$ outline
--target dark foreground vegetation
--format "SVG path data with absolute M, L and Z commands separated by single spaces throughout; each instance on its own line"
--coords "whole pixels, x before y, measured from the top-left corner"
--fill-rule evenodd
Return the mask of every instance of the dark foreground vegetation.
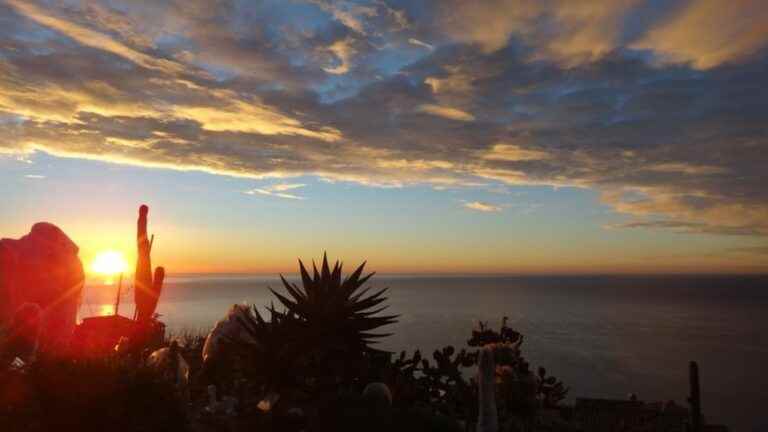
M 279 306 L 270 306 L 265 317 L 257 308 L 235 305 L 207 336 L 185 335 L 144 347 L 141 351 L 116 346 L 109 354 L 94 358 L 39 355 L 29 363 L 14 363 L 0 373 L 0 423 L 5 431 L 326 431 L 349 430 L 386 431 L 539 431 L 616 430 L 677 430 L 690 424 L 688 410 L 674 404 L 656 408 L 633 401 L 589 401 L 581 404 L 594 416 L 608 404 L 625 418 L 614 419 L 613 428 L 596 427 L 572 405 L 562 404 L 569 388 L 543 368 L 533 369 L 521 354 L 523 336 L 507 326 L 505 318 L 497 330 L 482 322 L 472 331 L 465 348 L 446 347 L 427 355 L 417 352 L 388 353 L 375 349 L 371 340 L 387 335 L 374 332 L 397 319 L 393 316 L 378 316 L 386 299 L 383 291 L 367 295 L 361 266 L 343 281 L 338 263 L 332 270 L 324 259 L 320 270 L 310 275 L 301 264 L 302 287 L 284 281 L 285 293 L 274 292 Z M 646 417 L 636 418 L 629 414 L 633 406 Z
M 256 309 L 232 308 L 240 313 L 235 322 L 242 332 L 226 334 L 215 349 L 208 347 L 204 357 L 205 337 L 188 335 L 175 339 L 171 345 L 189 367 L 189 380 L 178 378 L 178 359 L 159 366 L 148 364 L 147 353 L 160 347 L 148 347 L 140 353 L 115 351 L 109 355 L 93 359 L 51 358 L 41 355 L 31 363 L 6 369 L 0 377 L 0 421 L 8 431 L 89 430 L 180 430 L 438 430 L 452 431 L 475 430 L 480 416 L 485 416 L 475 372 L 483 349 L 493 356 L 480 372 L 490 374 L 495 388 L 484 389 L 494 400 L 486 405 L 495 411 L 501 430 L 529 430 L 535 427 L 540 410 L 553 410 L 564 418 L 561 426 L 567 427 L 568 411 L 558 406 L 568 389 L 543 369 L 532 370 L 520 353 L 522 336 L 504 324 L 496 331 L 482 324 L 471 335 L 466 350 L 448 346 L 425 357 L 419 352 L 394 354 L 373 349 L 371 340 L 385 335 L 372 332 L 396 319 L 392 316 L 377 317 L 385 298 L 382 291 L 366 296 L 362 287 L 370 276 L 362 277 L 363 265 L 343 281 L 339 264 L 331 270 L 324 258 L 321 269 L 310 276 L 302 265 L 302 288 L 284 281 L 287 294 L 274 293 L 282 308 L 270 307 L 266 318 Z
M 522 355 L 523 336 L 508 326 L 505 317 L 497 329 L 482 323 L 472 330 L 465 347 L 448 346 L 430 353 L 412 352 L 391 353 L 377 349 L 374 342 L 389 335 L 381 331 L 397 320 L 397 315 L 385 315 L 386 289 L 372 293 L 366 283 L 374 274 L 363 275 L 365 262 L 345 277 L 338 261 L 332 268 L 324 255 L 319 270 L 313 262 L 311 274 L 299 260 L 301 285 L 282 280 L 283 290 L 273 291 L 275 303 L 261 311 L 255 306 L 234 305 L 207 335 L 164 336 L 165 327 L 154 312 L 163 286 L 164 271 L 161 266 L 152 273 L 150 256 L 152 240 L 147 234 L 147 206 L 140 207 L 137 228 L 138 259 L 134 285 L 137 309 L 133 320 L 119 315 L 85 318 L 66 339 L 50 337 L 58 330 L 45 320 L 57 303 L 27 302 L 17 306 L 9 324 L 0 327 L 0 432 L 63 431 L 452 431 L 480 432 L 523 431 L 689 431 L 719 430 L 702 424 L 698 406 L 698 374 L 694 363 L 691 369 L 691 411 L 673 403 L 648 404 L 632 399 L 619 401 L 577 399 L 574 405 L 563 404 L 569 389 L 543 367 L 533 368 Z M 16 263 L 0 279 L 7 287 L 22 287 L 14 282 Z M 64 309 L 59 322 L 74 324 L 74 317 Z M 40 282 L 62 287 L 61 280 Z M 75 266 L 73 274 L 82 274 L 82 268 Z M 61 233 L 48 227 L 46 232 Z

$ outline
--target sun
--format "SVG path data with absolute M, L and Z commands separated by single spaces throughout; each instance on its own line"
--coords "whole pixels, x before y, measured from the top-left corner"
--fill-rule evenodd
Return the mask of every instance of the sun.
M 93 273 L 108 276 L 119 274 L 125 272 L 128 268 L 128 264 L 124 256 L 121 252 L 112 250 L 107 250 L 99 253 L 95 256 L 91 263 L 90 268 Z

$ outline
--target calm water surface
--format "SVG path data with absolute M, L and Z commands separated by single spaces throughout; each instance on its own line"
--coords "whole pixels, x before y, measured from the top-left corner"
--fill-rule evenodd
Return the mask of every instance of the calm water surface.
M 701 370 L 704 413 L 713 421 L 724 422 L 738 431 L 768 431 L 768 378 L 764 371 L 768 363 L 768 277 L 693 277 L 687 276 L 641 277 L 433 277 L 377 276 L 372 279 L 373 286 L 390 287 L 389 310 L 400 315 L 400 321 L 389 329 L 396 334 L 380 344 L 382 348 L 398 351 L 419 348 L 425 353 L 446 345 L 464 346 L 474 324 L 480 320 L 498 325 L 502 316 L 508 316 L 513 327 L 526 336 L 522 352 L 534 366 L 544 366 L 572 388 L 570 396 L 625 398 L 631 392 L 646 400 L 675 400 L 683 404 L 688 393 L 687 366 L 689 360 L 698 360 Z M 277 278 L 221 275 L 170 277 L 157 310 L 172 331 L 207 331 L 233 303 L 245 302 L 263 306 L 274 300 L 266 287 L 280 288 Z M 115 291 L 108 287 L 88 285 L 81 313 L 85 316 L 102 312 Z M 130 315 L 133 309 L 128 294 L 120 313 Z

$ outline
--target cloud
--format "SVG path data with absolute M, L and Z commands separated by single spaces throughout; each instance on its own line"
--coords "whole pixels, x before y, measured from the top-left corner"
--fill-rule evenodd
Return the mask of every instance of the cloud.
M 435 26 L 456 42 L 474 44 L 487 53 L 506 48 L 511 41 L 518 40 L 534 47 L 531 53 L 532 58 L 552 60 L 568 66 L 590 61 L 619 50 L 627 49 L 648 51 L 662 61 L 689 62 L 697 68 L 706 69 L 728 62 L 741 61 L 767 46 L 768 30 L 765 25 L 768 13 L 761 0 L 739 0 L 726 4 L 718 0 L 672 1 L 619 0 L 610 2 L 595 0 L 575 1 L 565 0 L 542 1 L 532 0 L 490 0 L 479 2 L 456 0 L 443 0 L 438 3 Z
M 487 213 L 500 212 L 502 211 L 502 207 L 488 203 L 479 201 L 474 201 L 472 202 L 467 202 L 463 203 L 463 207 L 472 210 Z
M 714 67 L 727 62 L 738 61 L 768 45 L 768 12 L 763 1 L 757 0 L 739 0 L 725 4 L 718 0 L 700 0 L 691 2 L 667 19 L 659 22 L 650 29 L 643 37 L 632 44 L 635 49 L 648 49 L 659 53 L 664 61 L 691 62 L 698 68 L 705 69 Z
M 434 50 L 434 46 L 417 39 L 413 38 L 409 38 L 408 41 L 410 44 L 424 48 L 430 50 Z
M 301 135 L 326 141 L 336 141 L 341 139 L 341 131 L 331 127 L 321 127 L 313 130 L 302 126 L 300 121 L 285 115 L 278 111 L 265 106 L 254 100 L 239 100 L 235 94 L 226 95 L 229 92 L 216 90 L 212 92 L 211 96 L 220 97 L 221 103 L 213 106 L 187 105 L 179 105 L 173 108 L 174 114 L 180 118 L 193 120 L 199 122 L 202 128 L 210 131 L 255 133 L 267 135 Z
M 348 38 L 347 39 L 337 40 L 326 49 L 335 56 L 337 60 L 337 65 L 332 67 L 325 67 L 324 70 L 331 74 L 344 74 L 349 72 L 351 60 L 356 51 L 352 45 L 352 39 Z
M 724 235 L 747 236 L 758 236 L 766 234 L 750 226 L 715 226 L 702 223 L 684 221 L 666 220 L 654 220 L 650 221 L 635 221 L 605 226 L 609 229 L 634 228 L 651 229 L 667 229 L 681 233 L 692 234 L 709 234 Z
M 591 59 L 612 50 L 620 44 L 620 23 L 631 9 L 640 2 L 636 0 L 620 0 L 611 2 L 593 1 L 574 2 L 567 0 L 544 2 L 533 0 L 493 0 L 481 2 L 453 1 L 442 2 L 438 14 L 438 26 L 454 40 L 479 46 L 484 52 L 489 53 L 505 48 L 513 37 L 537 46 L 536 56 L 552 58 L 569 63 L 576 59 Z
M 331 14 L 335 20 L 339 21 L 349 28 L 359 33 L 365 33 L 365 22 L 366 18 L 377 16 L 377 9 L 372 6 L 361 5 L 343 1 L 331 1 L 313 0 L 311 1 L 323 10 Z
M 112 53 L 147 68 L 174 74 L 180 74 L 184 72 L 183 66 L 170 60 L 154 57 L 130 48 L 114 40 L 108 36 L 49 14 L 43 9 L 38 7 L 32 3 L 15 0 L 7 0 L 7 3 L 22 15 L 48 28 L 58 31 L 84 45 Z
M 677 172 L 692 175 L 698 175 L 721 174 L 727 172 L 724 168 L 715 166 L 699 165 L 694 165 L 680 162 L 678 163 L 659 163 L 645 168 L 651 171 L 671 173 Z
M 430 114 L 448 119 L 460 121 L 472 121 L 476 118 L 471 114 L 456 108 L 431 104 L 424 104 L 417 107 L 416 111 Z
M 285 192 L 305 187 L 305 184 L 276 184 L 262 188 L 256 188 L 243 192 L 250 195 L 258 194 L 288 199 L 303 200 L 306 198 Z
M 494 144 L 490 150 L 482 155 L 482 158 L 488 160 L 511 161 L 544 160 L 550 157 L 548 153 L 539 150 L 531 149 L 525 149 L 513 144 Z
M 31 179 L 44 179 L 47 177 L 43 175 L 28 174 L 23 176 L 26 178 Z

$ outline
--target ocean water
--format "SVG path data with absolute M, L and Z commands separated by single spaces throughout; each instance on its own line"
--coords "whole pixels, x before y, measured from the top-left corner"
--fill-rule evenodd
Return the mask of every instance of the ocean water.
M 624 398 L 633 392 L 642 400 L 673 400 L 684 404 L 688 393 L 687 365 L 690 360 L 699 361 L 704 412 L 709 421 L 725 423 L 737 431 L 768 431 L 768 276 L 684 276 L 454 277 L 396 276 L 375 276 L 370 282 L 374 287 L 389 287 L 389 312 L 401 315 L 398 323 L 386 329 L 396 334 L 383 341 L 379 347 L 395 351 L 421 349 L 424 354 L 446 345 L 464 347 L 476 322 L 487 321 L 497 327 L 504 315 L 512 327 L 524 334 L 523 353 L 534 367 L 543 366 L 571 387 L 570 397 Z M 274 299 L 267 287 L 282 289 L 278 278 L 235 275 L 191 275 L 169 277 L 158 310 L 171 331 L 206 332 L 235 302 L 267 306 Z M 80 315 L 85 316 L 108 312 L 115 292 L 114 287 L 88 284 Z M 133 310 L 129 288 L 119 313 L 130 316 Z

